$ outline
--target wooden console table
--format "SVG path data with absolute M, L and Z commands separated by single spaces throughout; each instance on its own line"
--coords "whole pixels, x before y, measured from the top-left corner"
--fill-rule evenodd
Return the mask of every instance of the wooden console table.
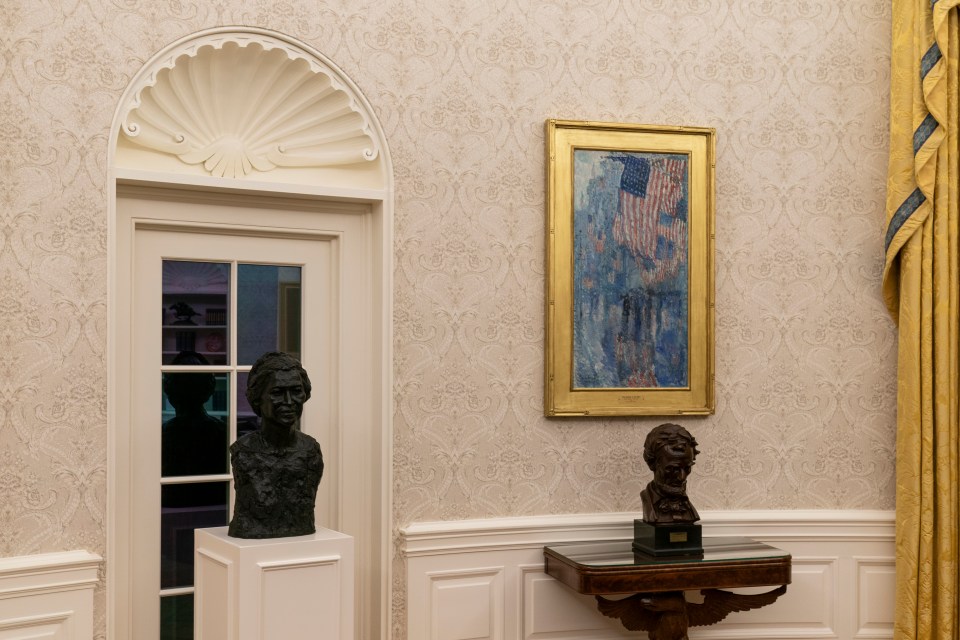
M 632 553 L 631 540 L 558 545 L 544 547 L 545 572 L 580 593 L 596 596 L 599 610 L 605 615 L 619 619 L 627 629 L 648 632 L 650 640 L 686 640 L 688 627 L 715 624 L 734 611 L 744 611 L 771 604 L 786 591 L 786 585 L 791 582 L 791 555 L 784 551 L 746 538 L 719 537 L 703 539 L 704 556 L 659 558 Z M 720 589 L 780 585 L 767 593 L 752 595 L 735 594 Z M 702 604 L 685 601 L 683 591 L 700 590 L 704 598 Z M 634 594 L 622 599 L 611 600 L 602 596 L 615 594 Z

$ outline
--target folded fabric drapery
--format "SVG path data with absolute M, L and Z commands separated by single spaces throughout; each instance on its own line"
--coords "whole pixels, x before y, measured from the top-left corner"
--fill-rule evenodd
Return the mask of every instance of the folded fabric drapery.
M 960 505 L 958 501 L 960 396 L 960 237 L 960 148 L 958 144 L 960 89 L 958 0 L 894 0 L 892 4 L 891 101 L 891 130 L 887 197 L 886 258 L 883 277 L 883 296 L 899 330 L 896 477 L 896 542 L 897 584 L 894 636 L 897 640 L 953 639 L 960 634 L 958 615 L 958 532 L 960 528 Z

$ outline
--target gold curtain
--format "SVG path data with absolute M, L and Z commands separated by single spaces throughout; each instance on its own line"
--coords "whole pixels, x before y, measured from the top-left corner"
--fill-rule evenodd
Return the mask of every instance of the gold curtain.
M 893 0 L 893 38 L 891 56 L 891 131 L 887 199 L 886 259 L 882 292 L 899 331 L 896 469 L 896 585 L 895 640 L 957 639 L 960 635 L 958 599 L 958 537 L 960 530 L 958 423 L 958 396 L 960 392 L 960 270 L 958 172 L 960 118 L 958 114 L 958 48 L 958 0 Z

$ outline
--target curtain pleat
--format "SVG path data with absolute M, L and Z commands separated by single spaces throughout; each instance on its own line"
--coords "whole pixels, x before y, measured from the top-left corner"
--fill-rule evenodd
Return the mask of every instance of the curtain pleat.
M 958 596 L 958 536 L 960 532 L 960 503 L 957 490 L 960 471 L 960 289 L 960 149 L 957 136 L 960 129 L 959 0 L 894 0 L 891 76 L 891 131 L 887 197 L 886 257 L 883 286 L 884 296 L 899 331 L 896 475 L 896 572 L 895 639 L 900 640 L 958 639 L 960 632 Z

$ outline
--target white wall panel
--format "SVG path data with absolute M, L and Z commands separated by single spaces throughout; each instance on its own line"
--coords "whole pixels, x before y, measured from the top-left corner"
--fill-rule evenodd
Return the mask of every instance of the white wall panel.
M 71 622 L 73 610 L 57 614 L 24 617 L 7 620 L 0 622 L 0 640 L 35 640 L 48 639 L 55 640 L 66 639 L 75 637 Z
M 792 560 L 792 580 L 787 592 L 771 605 L 747 612 L 731 613 L 721 624 L 691 630 L 690 638 L 719 639 L 808 638 L 837 638 L 837 591 L 839 557 L 808 557 L 795 555 Z M 770 591 L 770 587 L 734 590 L 741 593 L 759 593 Z
M 0 559 L 0 640 L 93 640 L 93 592 L 98 580 L 98 573 L 101 557 L 84 551 L 73 551 Z
M 431 606 L 431 637 L 444 640 L 499 640 L 503 639 L 504 598 L 503 567 L 437 572 L 428 573 L 431 590 L 430 602 Z
M 894 607 L 895 593 L 889 586 L 895 583 L 895 561 L 893 557 L 858 557 L 854 559 L 856 564 L 858 592 L 857 597 L 857 632 L 855 638 L 866 640 L 893 638 Z
M 543 572 L 543 563 L 536 565 L 521 566 L 520 570 L 524 586 L 522 593 L 523 631 L 520 636 L 524 640 L 602 640 L 629 637 L 636 635 L 625 631 L 615 621 L 598 615 L 595 597 L 576 593 Z
M 543 573 L 543 545 L 580 541 L 630 539 L 634 514 L 572 515 L 425 523 L 415 523 L 403 530 L 407 569 L 408 611 L 408 638 L 420 640 L 467 640 L 493 638 L 507 640 L 617 640 L 636 636 L 597 612 L 594 597 L 580 595 Z M 769 607 L 733 614 L 718 625 L 690 629 L 691 638 L 726 640 L 834 638 L 841 640 L 892 638 L 893 564 L 893 513 L 876 511 L 743 511 L 703 513 L 704 536 L 747 536 L 786 550 L 793 555 L 792 582 L 785 595 Z M 687 598 L 697 602 L 700 594 L 690 593 Z M 740 592 L 762 592 L 770 589 L 758 588 Z

